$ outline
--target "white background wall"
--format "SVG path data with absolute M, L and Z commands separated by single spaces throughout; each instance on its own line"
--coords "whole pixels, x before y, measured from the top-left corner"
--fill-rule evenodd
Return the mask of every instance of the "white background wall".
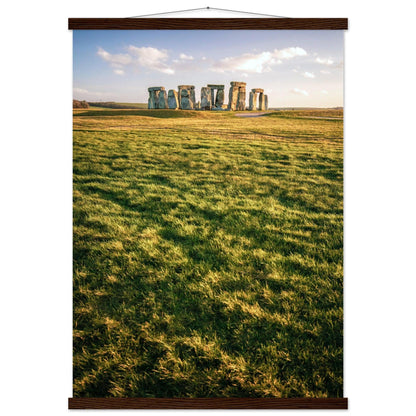
M 71 251 L 72 179 L 71 164 L 72 34 L 67 29 L 67 17 L 125 17 L 163 11 L 209 6 L 243 10 L 292 17 L 348 17 L 350 28 L 346 34 L 345 157 L 345 395 L 350 401 L 350 415 L 414 415 L 415 375 L 415 256 L 415 154 L 414 107 L 415 91 L 413 15 L 408 2 L 383 3 L 378 1 L 354 2 L 293 0 L 289 2 L 226 0 L 210 3 L 188 0 L 150 2 L 94 0 L 73 0 L 66 2 L 40 0 L 35 2 L 6 2 L 2 4 L 0 63 L 1 78 L 0 101 L 2 108 L 0 166 L 1 324 L 0 411 L 6 415 L 37 414 L 58 416 L 67 413 L 67 398 L 72 395 L 71 328 Z M 340 414 L 335 411 L 314 411 L 314 414 Z M 141 411 L 142 414 L 160 414 L 164 411 Z M 289 411 L 292 416 L 305 413 L 298 411 Z M 215 411 L 225 415 L 231 411 Z M 110 414 L 125 414 L 120 410 Z M 169 414 L 181 414 L 181 410 Z

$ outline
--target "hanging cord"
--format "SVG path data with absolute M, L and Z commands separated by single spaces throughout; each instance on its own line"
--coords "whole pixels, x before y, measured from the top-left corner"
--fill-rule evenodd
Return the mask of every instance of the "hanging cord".
M 194 11 L 201 11 L 212 10 L 217 11 L 232 12 L 237 13 L 254 15 L 271 17 L 278 18 L 284 18 L 284 16 L 280 16 L 260 13 L 256 13 L 244 11 L 235 10 L 218 8 L 212 7 L 207 6 L 207 7 L 191 9 L 179 10 L 175 11 L 163 12 L 143 15 L 133 16 L 129 17 L 132 18 L 139 18 L 153 16 L 170 14 Z

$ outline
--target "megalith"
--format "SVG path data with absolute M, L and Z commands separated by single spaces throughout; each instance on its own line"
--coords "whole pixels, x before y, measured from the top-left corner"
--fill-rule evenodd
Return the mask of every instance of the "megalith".
M 181 95 L 180 104 L 180 108 L 184 110 L 192 110 L 193 108 L 191 95 L 189 90 L 187 89 L 181 89 Z
M 159 93 L 159 109 L 167 109 L 168 107 L 168 103 L 167 94 L 165 90 L 161 90 Z
M 250 91 L 249 96 L 249 110 L 252 111 L 255 107 L 255 103 L 257 98 L 255 93 L 252 92 L 254 91 Z
M 211 107 L 214 108 L 222 108 L 222 107 L 224 103 L 224 85 L 214 84 L 209 84 L 206 86 L 210 89 L 211 101 Z
M 218 89 L 215 102 L 215 106 L 218 108 L 222 108 L 222 107 L 224 104 L 224 85 L 222 89 Z
M 194 108 L 195 108 L 196 102 L 195 91 L 195 87 L 193 86 L 191 86 L 190 91 L 190 95 L 193 107 Z
M 180 108 L 186 110 L 193 110 L 195 107 L 195 87 L 192 85 L 179 85 L 178 87 L 179 103 Z
M 148 90 L 149 94 L 148 105 L 148 109 L 158 109 L 160 104 L 160 100 L 159 95 L 160 97 L 160 92 L 162 91 L 166 92 L 164 87 L 149 87 Z
M 177 109 L 179 108 L 178 95 L 177 91 L 176 91 L 172 89 L 168 91 L 168 105 L 169 109 Z
M 228 109 L 233 111 L 240 110 L 245 110 L 246 90 L 246 83 L 242 82 L 236 82 L 234 81 L 230 83 L 231 85 L 229 93 L 229 100 Z
M 266 109 L 265 104 L 265 96 L 263 92 L 262 91 L 259 95 L 259 105 L 258 110 L 263 111 Z
M 237 111 L 244 111 L 246 108 L 246 91 L 245 87 L 243 88 L 240 87 L 239 90 L 237 104 Z
M 261 110 L 261 103 L 263 99 L 264 94 L 264 90 L 260 88 L 255 88 L 250 91 L 249 105 L 249 110 L 253 111 L 254 110 Z M 259 104 L 257 107 L 257 97 L 259 97 Z
M 202 87 L 201 90 L 201 110 L 211 110 L 212 106 L 212 92 L 211 88 L 207 87 Z
M 149 89 L 149 90 L 148 109 L 152 109 L 156 108 L 156 101 L 158 104 L 158 97 L 156 97 L 156 91 L 152 90 Z
M 236 88 L 232 86 L 229 91 L 229 100 L 228 109 L 234 111 L 236 110 L 238 97 L 238 88 Z
M 172 89 L 166 92 L 164 87 L 148 87 L 149 94 L 148 103 L 148 109 L 166 109 L 203 110 L 219 110 L 228 109 L 233 111 L 256 110 L 264 111 L 268 109 L 268 96 L 264 94 L 264 90 L 260 88 L 251 89 L 249 96 L 249 106 L 246 108 L 246 82 L 231 81 L 230 85 L 228 106 L 224 104 L 225 94 L 224 85 L 214 84 L 207 84 L 207 86 L 201 88 L 201 101 L 196 102 L 195 91 L 195 86 L 191 85 L 178 85 L 178 91 Z

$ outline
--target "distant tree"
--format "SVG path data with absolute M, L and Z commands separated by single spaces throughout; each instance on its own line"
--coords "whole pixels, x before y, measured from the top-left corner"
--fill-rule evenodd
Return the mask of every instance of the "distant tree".
M 77 100 L 73 100 L 73 108 L 89 108 L 89 105 L 85 100 L 81 101 Z

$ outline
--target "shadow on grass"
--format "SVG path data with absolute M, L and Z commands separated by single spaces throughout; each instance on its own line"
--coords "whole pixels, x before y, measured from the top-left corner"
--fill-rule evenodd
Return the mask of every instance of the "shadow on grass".
M 72 116 L 77 117 L 105 117 L 128 116 L 138 116 L 158 118 L 195 118 L 202 117 L 206 114 L 202 112 L 187 110 L 123 110 L 105 109 L 107 110 L 89 110 L 81 113 L 77 113 Z

